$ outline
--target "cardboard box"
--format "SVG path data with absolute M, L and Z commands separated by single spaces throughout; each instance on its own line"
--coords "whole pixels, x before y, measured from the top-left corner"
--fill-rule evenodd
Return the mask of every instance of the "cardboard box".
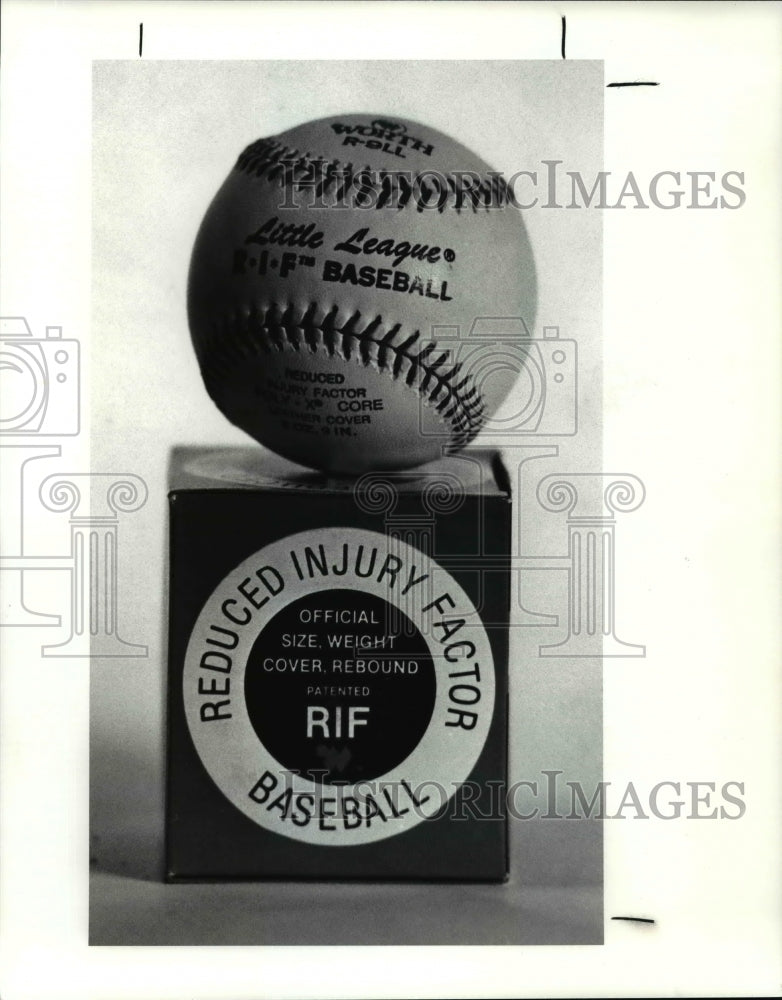
M 474 450 L 401 473 L 370 473 L 355 479 L 330 479 L 254 449 L 178 449 L 172 456 L 170 483 L 170 624 L 166 867 L 168 880 L 295 879 L 503 880 L 507 875 L 507 670 L 511 504 L 506 474 L 496 453 Z

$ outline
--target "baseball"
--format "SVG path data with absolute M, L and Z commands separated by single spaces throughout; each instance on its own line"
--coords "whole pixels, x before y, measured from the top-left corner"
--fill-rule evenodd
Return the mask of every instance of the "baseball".
M 206 390 L 224 415 L 262 444 L 297 463 L 337 474 L 412 467 L 458 450 L 471 441 L 508 395 L 519 370 L 498 362 L 497 324 L 518 332 L 520 322 L 531 332 L 535 320 L 536 284 L 533 255 L 522 218 L 501 175 L 470 150 L 424 124 L 372 114 L 348 114 L 319 119 L 251 144 L 241 155 L 207 211 L 196 237 L 188 279 L 188 319 Z

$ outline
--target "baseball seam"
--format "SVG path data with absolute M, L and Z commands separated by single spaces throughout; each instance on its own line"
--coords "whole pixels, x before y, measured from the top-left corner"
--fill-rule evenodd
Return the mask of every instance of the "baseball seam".
M 443 173 L 433 169 L 418 172 L 417 177 L 441 177 L 447 184 L 435 205 L 428 201 L 434 187 L 423 182 L 417 195 L 413 185 L 401 192 L 394 185 L 394 179 L 402 176 L 404 172 L 373 168 L 368 165 L 359 168 L 353 163 L 336 159 L 328 160 L 313 153 L 286 146 L 274 138 L 259 139 L 245 149 L 239 157 L 234 169 L 249 176 L 279 183 L 280 187 L 297 183 L 318 184 L 314 191 L 317 198 L 332 190 L 339 180 L 343 183 L 336 198 L 343 199 L 355 184 L 364 198 L 374 197 L 373 208 L 396 207 L 403 210 L 413 200 L 419 212 L 435 209 L 441 213 L 447 208 L 460 213 L 465 205 L 475 212 L 508 206 L 511 202 L 509 186 L 499 174 L 484 179 L 478 188 L 463 185 L 464 174 Z M 402 195 L 395 205 L 390 204 L 395 194 Z
M 360 329 L 361 312 L 354 311 L 342 326 L 337 326 L 338 306 L 333 306 L 320 323 L 315 321 L 317 309 L 313 303 L 298 320 L 291 304 L 284 308 L 275 303 L 264 308 L 252 306 L 246 311 L 214 322 L 211 327 L 212 343 L 203 343 L 199 352 L 202 375 L 212 398 L 219 404 L 219 388 L 227 383 L 228 370 L 257 356 L 261 352 L 310 349 L 313 353 L 324 348 L 331 357 L 337 355 L 346 361 L 357 360 L 366 367 L 376 366 L 378 370 L 418 392 L 426 404 L 432 406 L 451 429 L 452 437 L 447 450 L 458 450 L 475 437 L 484 423 L 485 404 L 469 373 L 457 380 L 462 368 L 460 363 L 446 367 L 447 354 L 442 352 L 435 341 L 431 341 L 416 353 L 412 349 L 420 338 L 420 331 L 404 332 L 399 322 L 383 333 L 382 317 L 377 316 Z

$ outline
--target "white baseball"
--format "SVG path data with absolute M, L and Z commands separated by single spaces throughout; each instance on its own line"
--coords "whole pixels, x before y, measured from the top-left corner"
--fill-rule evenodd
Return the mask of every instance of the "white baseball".
M 443 134 L 421 124 L 367 113 L 322 118 L 253 144 L 244 151 L 208 209 L 196 238 L 189 275 L 187 315 L 206 390 L 227 418 L 275 452 L 304 465 L 336 473 L 411 467 L 460 449 L 474 437 L 509 392 L 518 372 L 490 363 L 496 344 L 471 337 L 476 319 L 514 316 L 533 328 L 536 299 L 535 265 L 524 225 L 501 177 L 475 154 Z

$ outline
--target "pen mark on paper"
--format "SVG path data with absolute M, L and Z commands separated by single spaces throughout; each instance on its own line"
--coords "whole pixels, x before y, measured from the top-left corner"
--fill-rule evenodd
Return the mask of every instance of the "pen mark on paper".
M 623 921 L 644 923 L 651 924 L 655 924 L 655 920 L 651 918 L 636 917 L 630 916 L 614 916 L 609 919 Z

